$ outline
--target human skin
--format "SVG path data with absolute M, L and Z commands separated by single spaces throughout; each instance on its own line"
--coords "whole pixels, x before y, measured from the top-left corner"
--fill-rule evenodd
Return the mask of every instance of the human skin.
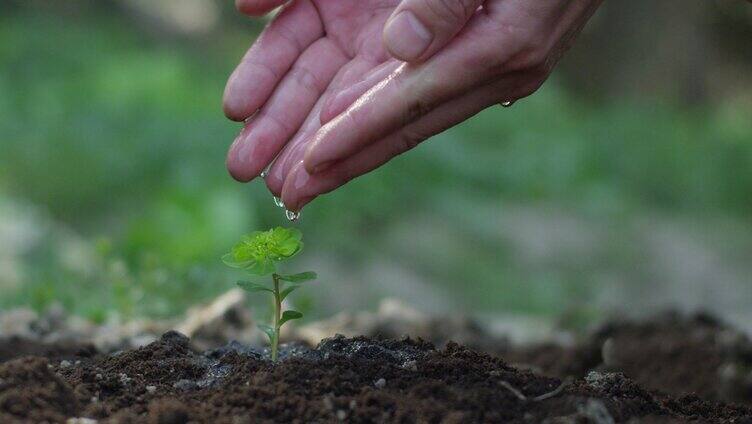
M 281 198 L 289 210 L 298 210 L 318 196 L 376 168 L 432 136 L 466 120 L 487 107 L 528 96 L 539 88 L 603 0 L 292 0 L 236 0 L 239 11 L 257 17 L 281 5 L 286 5 L 259 37 L 230 78 L 225 90 L 224 109 L 227 116 L 246 124 L 228 152 L 227 166 L 232 176 L 241 181 L 251 181 L 273 162 L 265 181 L 270 191 Z

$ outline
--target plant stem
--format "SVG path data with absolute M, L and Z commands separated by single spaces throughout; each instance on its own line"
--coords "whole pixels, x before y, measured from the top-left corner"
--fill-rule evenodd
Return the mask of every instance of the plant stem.
M 273 362 L 277 362 L 280 327 L 281 311 L 281 304 L 279 276 L 276 273 L 272 275 L 274 283 L 274 287 L 273 291 L 274 297 L 274 336 L 271 341 L 271 358 Z

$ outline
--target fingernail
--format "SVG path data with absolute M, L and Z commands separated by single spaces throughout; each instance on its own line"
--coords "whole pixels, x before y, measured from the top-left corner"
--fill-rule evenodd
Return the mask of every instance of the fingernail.
M 404 10 L 388 22 L 384 33 L 385 41 L 391 53 L 400 59 L 409 60 L 418 58 L 424 53 L 431 43 L 433 39 L 433 35 L 425 25 L 409 10 Z

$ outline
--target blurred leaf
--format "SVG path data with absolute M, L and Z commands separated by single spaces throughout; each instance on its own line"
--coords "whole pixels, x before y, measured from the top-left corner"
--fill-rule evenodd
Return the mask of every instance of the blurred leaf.
M 296 273 L 298 274 L 284 275 L 280 274 L 278 279 L 285 281 L 295 283 L 301 283 L 317 279 L 317 273 L 309 271 L 308 272 Z
M 280 326 L 281 326 L 287 322 L 292 320 L 296 320 L 302 318 L 304 315 L 300 312 L 293 310 L 288 310 L 283 312 L 283 314 L 280 321 Z
M 292 285 L 288 287 L 281 291 L 280 295 L 280 299 L 283 300 L 292 292 L 299 288 L 301 286 L 297 285 Z
M 257 327 L 267 335 L 270 341 L 270 342 L 274 339 L 275 331 L 272 327 L 268 326 L 269 325 L 258 324 Z
M 237 284 L 239 287 L 249 292 L 255 292 L 266 291 L 274 294 L 274 291 L 263 284 L 247 281 L 238 281 Z

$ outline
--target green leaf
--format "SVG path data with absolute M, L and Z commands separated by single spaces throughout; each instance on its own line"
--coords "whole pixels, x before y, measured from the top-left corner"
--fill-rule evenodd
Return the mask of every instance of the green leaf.
M 229 266 L 235 268 L 243 269 L 250 265 L 252 261 L 246 260 L 237 260 L 232 252 L 224 255 L 221 258 L 224 263 Z
M 275 272 L 276 270 L 275 264 L 273 260 L 269 258 L 264 258 L 260 260 L 254 261 L 248 266 L 244 268 L 248 273 L 259 276 L 263 276 L 271 274 Z
M 238 281 L 237 284 L 239 287 L 249 292 L 255 292 L 266 291 L 272 293 L 274 291 L 266 286 L 266 285 L 259 283 L 248 281 Z
M 288 287 L 281 291 L 280 296 L 280 300 L 284 300 L 289 294 L 300 287 L 299 285 L 292 285 Z
M 279 279 L 285 281 L 295 283 L 302 283 L 308 281 L 315 280 L 317 277 L 317 273 L 309 271 L 308 272 L 304 272 L 296 274 L 288 275 L 279 275 Z
M 293 310 L 288 310 L 283 313 L 283 314 L 280 320 L 280 326 L 289 321 L 299 319 L 303 317 L 303 313 Z
M 281 260 L 292 257 L 301 250 L 303 246 L 302 239 L 302 233 L 298 230 L 294 228 L 275 227 L 271 232 L 271 238 L 273 242 L 275 253 L 280 256 L 279 260 Z
M 298 229 L 277 227 L 264 232 L 257 231 L 243 237 L 241 241 L 234 246 L 229 254 L 223 256 L 223 261 L 228 265 L 235 268 L 241 268 L 254 275 L 266 275 L 276 272 L 276 262 L 285 260 L 297 254 L 303 248 L 302 234 Z
M 259 324 L 258 324 L 257 327 L 267 335 L 270 341 L 270 342 L 274 340 L 275 330 L 271 327 L 267 325 Z

